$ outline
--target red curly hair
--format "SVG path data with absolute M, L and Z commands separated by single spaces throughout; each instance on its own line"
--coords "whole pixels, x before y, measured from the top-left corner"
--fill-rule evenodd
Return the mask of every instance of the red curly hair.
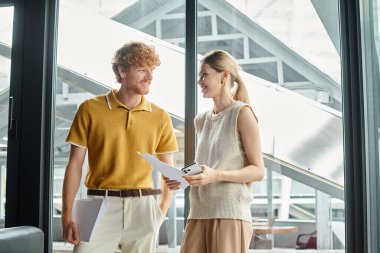
M 152 68 L 160 65 L 161 63 L 158 55 L 155 51 L 154 47 L 145 44 L 141 42 L 129 42 L 124 45 L 115 52 L 115 56 L 112 60 L 112 68 L 118 83 L 121 83 L 121 77 L 119 73 L 118 67 L 121 66 L 124 70 L 128 70 L 132 66 L 134 65 L 147 66 Z

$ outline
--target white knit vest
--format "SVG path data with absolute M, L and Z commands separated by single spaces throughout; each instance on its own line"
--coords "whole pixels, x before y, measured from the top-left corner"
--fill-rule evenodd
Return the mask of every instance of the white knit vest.
M 195 119 L 195 125 L 198 137 L 198 143 L 196 155 L 196 162 L 202 165 L 206 165 L 214 169 L 229 171 L 241 169 L 247 165 L 245 154 L 240 135 L 237 131 L 237 120 L 240 109 L 244 106 L 249 106 L 241 101 L 235 101 L 228 107 L 221 112 L 216 114 L 210 111 L 197 115 Z M 252 197 L 251 184 L 247 184 L 224 182 L 216 182 L 198 187 L 191 187 L 190 194 L 190 213 L 188 219 L 213 219 L 217 218 L 226 219 L 238 219 L 246 221 L 252 221 L 250 207 L 253 198 Z

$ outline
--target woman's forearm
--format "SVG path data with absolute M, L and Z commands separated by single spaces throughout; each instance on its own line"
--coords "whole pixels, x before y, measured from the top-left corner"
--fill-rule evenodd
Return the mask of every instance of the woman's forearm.
M 229 171 L 221 170 L 216 170 L 217 176 L 217 181 L 231 182 L 238 183 L 249 183 L 262 180 L 264 176 L 264 168 L 259 167 L 252 165 L 248 165 L 248 166 L 241 168 L 243 169 Z

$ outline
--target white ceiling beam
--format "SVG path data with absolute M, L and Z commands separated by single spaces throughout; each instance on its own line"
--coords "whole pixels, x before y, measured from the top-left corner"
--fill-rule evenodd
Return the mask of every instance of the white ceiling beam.
M 238 64 L 252 64 L 269 63 L 276 63 L 278 62 L 278 58 L 276 57 L 254 57 L 256 58 L 242 59 L 237 59 Z
M 340 55 L 340 41 L 339 18 L 339 1 L 335 0 L 311 0 L 312 5 L 313 3 L 314 9 L 315 9 L 333 44 L 339 55 Z
M 66 96 L 67 95 L 57 94 L 56 97 L 56 104 L 57 106 L 64 105 L 77 105 L 81 104 L 84 100 L 89 99 L 94 97 L 94 94 L 88 93 L 70 93 Z
M 162 16 L 159 18 L 163 20 L 180 19 L 184 19 L 185 17 L 185 13 L 169 13 Z M 198 18 L 199 17 L 217 16 L 216 15 L 212 13 L 214 12 L 209 11 L 199 11 L 197 14 Z
M 241 33 L 236 33 L 234 34 L 228 34 L 214 35 L 198 36 L 198 42 L 219 41 L 227 40 L 240 39 L 244 39 L 245 35 Z M 167 41 L 171 43 L 183 43 L 185 42 L 185 38 L 172 38 L 170 39 L 164 39 Z

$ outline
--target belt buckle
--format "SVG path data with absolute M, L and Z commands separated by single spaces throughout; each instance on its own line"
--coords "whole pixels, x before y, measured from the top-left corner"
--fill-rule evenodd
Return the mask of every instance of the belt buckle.
M 119 197 L 120 195 L 120 198 L 130 197 L 128 195 L 128 190 L 120 190 L 119 193 L 120 191 Z

